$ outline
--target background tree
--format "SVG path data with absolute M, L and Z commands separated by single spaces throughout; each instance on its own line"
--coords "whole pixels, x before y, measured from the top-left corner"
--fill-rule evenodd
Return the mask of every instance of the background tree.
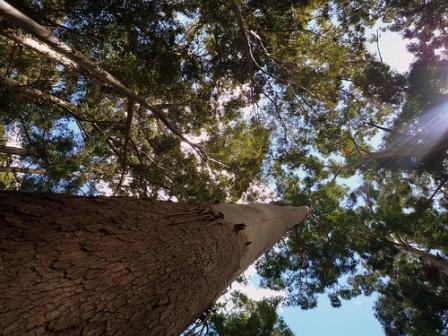
M 302 150 L 294 149 L 276 153 L 277 160 L 272 166 L 272 175 L 276 179 L 279 196 L 292 204 L 308 201 L 315 215 L 297 236 L 292 235 L 286 247 L 282 245 L 279 253 L 269 252 L 259 265 L 260 274 L 265 277 L 264 284 L 272 288 L 288 288 L 289 302 L 307 309 L 316 305 L 316 293 L 327 292 L 333 305 L 338 307 L 342 300 L 361 294 L 381 293 L 376 308 L 376 314 L 385 328 L 386 335 L 446 335 L 448 305 L 439 296 L 446 288 L 447 243 L 445 186 L 446 164 L 446 126 L 443 120 L 446 112 L 446 83 L 443 70 L 446 56 L 445 38 L 436 32 L 443 31 L 447 15 L 446 6 L 436 1 L 403 3 L 393 1 L 376 8 L 374 4 L 365 11 L 373 10 L 375 16 L 393 24 L 391 28 L 417 40 L 409 46 L 416 59 L 406 77 L 389 73 L 388 67 L 378 62 L 372 62 L 365 74 L 357 79 L 364 94 L 383 99 L 389 104 L 388 122 L 383 126 L 373 117 L 363 124 L 359 123 L 349 128 L 356 136 L 347 135 L 346 142 L 334 136 L 322 144 L 316 141 L 315 146 L 310 146 L 309 155 L 304 158 Z M 374 153 L 365 138 L 379 130 L 383 135 L 383 146 L 380 151 Z M 342 178 L 351 177 L 351 188 L 341 186 Z M 348 283 L 339 282 L 341 274 L 349 275 Z M 345 108 L 359 114 L 355 104 Z M 344 168 L 338 168 L 336 162 L 344 158 Z M 386 84 L 380 78 L 392 75 Z M 318 149 L 328 148 L 326 153 Z
M 279 301 L 275 299 L 264 299 L 260 301 L 252 301 L 245 295 L 239 292 L 234 292 L 229 300 L 216 308 L 219 309 L 218 313 L 212 315 L 211 322 L 211 329 L 209 335 L 222 336 L 238 335 L 245 336 L 253 336 L 257 335 L 264 336 L 293 336 L 293 334 L 281 317 L 279 317 L 276 311 Z

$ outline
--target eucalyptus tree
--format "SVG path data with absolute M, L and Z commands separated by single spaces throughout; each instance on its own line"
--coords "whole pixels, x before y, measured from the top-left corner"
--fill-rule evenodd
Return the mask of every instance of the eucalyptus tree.
M 444 100 L 442 69 L 444 65 L 444 34 L 430 34 L 434 29 L 445 30 L 446 5 L 436 1 L 378 1 L 360 2 L 347 0 L 321 1 L 157 1 L 107 2 L 95 1 L 21 1 L 0 2 L 0 96 L 1 121 L 19 134 L 21 148 L 15 153 L 3 146 L 2 157 L 7 179 L 14 177 L 18 182 L 5 184 L 8 188 L 99 194 L 104 183 L 117 195 L 147 197 L 173 196 L 182 201 L 238 200 L 253 180 L 266 170 L 276 183 L 280 198 L 293 205 L 310 205 L 314 211 L 308 222 L 285 240 L 288 245 L 268 253 L 259 266 L 266 285 L 289 290 L 289 302 L 307 309 L 316 305 L 315 294 L 329 289 L 333 305 L 362 292 L 380 291 L 386 301 L 393 289 L 398 257 L 405 256 L 414 267 L 438 271 L 437 284 L 443 283 L 446 232 L 444 200 L 439 197 L 445 183 L 444 142 L 438 140 L 429 155 L 414 150 L 427 140 L 424 134 L 414 138 L 417 116 Z M 379 19 L 394 23 L 394 29 L 420 41 L 411 47 L 418 57 L 408 76 L 399 74 L 367 53 L 368 29 Z M 367 274 L 351 279 L 348 288 L 337 283 L 342 274 L 356 274 L 361 260 Z M 390 133 L 382 152 L 374 153 L 371 139 L 382 132 Z M 361 184 L 355 191 L 343 186 L 341 178 L 361 179 Z M 390 320 L 380 302 L 378 315 L 386 325 Z M 390 290 L 381 292 L 384 278 L 390 277 Z M 416 257 L 416 250 L 430 255 Z
M 182 202 L 164 202 L 122 197 L 99 198 L 47 193 L 30 193 L 1 191 L 0 196 L 1 273 L 0 278 L 0 329 L 3 335 L 45 334 L 50 335 L 114 334 L 131 335 L 177 335 L 209 309 L 229 285 L 258 257 L 267 250 L 289 230 L 302 222 L 308 212 L 307 207 L 283 207 L 272 205 L 190 204 Z

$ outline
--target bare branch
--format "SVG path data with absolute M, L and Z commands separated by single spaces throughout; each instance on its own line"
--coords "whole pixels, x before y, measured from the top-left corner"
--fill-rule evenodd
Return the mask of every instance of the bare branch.
M 384 131 L 388 132 L 392 134 L 397 133 L 402 133 L 401 131 L 394 129 L 393 129 L 378 125 L 372 122 L 368 122 L 367 124 L 374 127 Z
M 435 196 L 441 189 L 445 184 L 447 181 L 447 179 L 443 179 L 439 184 L 436 189 L 432 194 L 429 199 L 430 203 L 434 198 Z

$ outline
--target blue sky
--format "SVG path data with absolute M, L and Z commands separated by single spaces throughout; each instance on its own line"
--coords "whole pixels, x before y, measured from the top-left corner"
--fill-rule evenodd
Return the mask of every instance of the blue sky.
M 327 295 L 324 294 L 319 297 L 318 307 L 314 309 L 305 311 L 298 308 L 290 307 L 284 307 L 280 309 L 279 313 L 285 320 L 296 336 L 349 336 L 353 335 L 374 336 L 382 336 L 384 333 L 380 324 L 374 316 L 373 306 L 376 299 L 375 295 L 369 297 L 361 296 L 348 301 L 343 301 L 341 308 L 335 308 L 331 307 Z M 370 52 L 378 56 L 378 49 L 380 50 L 383 62 L 391 66 L 391 68 L 401 73 L 406 72 L 413 60 L 412 54 L 407 51 L 406 46 L 409 41 L 403 40 L 399 34 L 386 31 L 386 32 L 379 31 L 379 44 L 373 43 L 367 46 Z M 273 291 L 259 288 L 259 278 L 255 273 L 254 267 L 250 267 L 248 273 L 251 278 L 249 286 L 243 287 L 234 283 L 233 289 L 237 289 L 254 299 L 274 295 Z M 377 29 L 380 29 L 383 25 L 379 24 L 371 30 L 372 34 L 376 35 Z M 355 183 L 356 178 L 352 182 L 348 181 L 348 183 Z
M 381 325 L 375 318 L 373 314 L 373 307 L 376 297 L 372 297 L 360 296 L 354 299 L 347 301 L 343 301 L 341 308 L 332 308 L 326 295 L 321 295 L 319 299 L 319 304 L 317 308 L 305 311 L 297 308 L 284 308 L 280 310 L 280 314 L 297 336 L 347 336 L 351 335 L 374 336 L 384 335 Z
M 381 325 L 374 316 L 373 307 L 376 297 L 374 296 L 369 297 L 361 296 L 349 301 L 343 301 L 341 308 L 332 308 L 326 295 L 321 295 L 319 299 L 319 303 L 317 308 L 311 310 L 305 311 L 298 308 L 284 308 L 279 312 L 297 336 L 349 336 L 353 335 L 374 336 L 379 336 L 384 335 Z M 388 64 L 395 70 L 402 73 L 407 71 L 413 59 L 412 54 L 407 51 L 406 46 L 408 42 L 396 33 L 379 31 L 379 47 L 383 61 Z M 368 46 L 370 51 L 374 54 L 378 55 L 376 42 Z M 376 29 L 378 26 L 372 30 L 372 34 L 376 34 Z
M 296 308 L 284 308 L 279 312 L 297 336 L 349 336 L 353 335 L 374 336 L 379 336 L 384 335 L 381 325 L 374 316 L 373 306 L 377 296 L 365 297 L 367 296 L 360 296 L 349 301 L 343 301 L 341 308 L 331 308 L 327 295 L 321 295 L 319 299 L 319 303 L 317 308 L 306 311 Z M 412 54 L 407 51 L 406 46 L 408 42 L 396 33 L 379 31 L 379 47 L 383 61 L 388 64 L 395 70 L 402 73 L 407 71 L 413 59 Z M 369 45 L 369 50 L 374 54 L 378 55 L 376 43 Z M 371 31 L 376 34 L 376 28 Z

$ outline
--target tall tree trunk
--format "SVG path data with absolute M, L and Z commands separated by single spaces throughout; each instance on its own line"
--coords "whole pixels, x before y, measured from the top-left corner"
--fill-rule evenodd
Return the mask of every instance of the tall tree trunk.
M 306 207 L 282 207 L 270 205 L 200 205 L 154 201 L 119 197 L 79 197 L 67 195 L 0 191 L 0 330 L 3 335 L 177 335 L 215 301 L 232 281 L 257 257 L 267 250 L 293 226 L 302 222 L 309 211 Z

